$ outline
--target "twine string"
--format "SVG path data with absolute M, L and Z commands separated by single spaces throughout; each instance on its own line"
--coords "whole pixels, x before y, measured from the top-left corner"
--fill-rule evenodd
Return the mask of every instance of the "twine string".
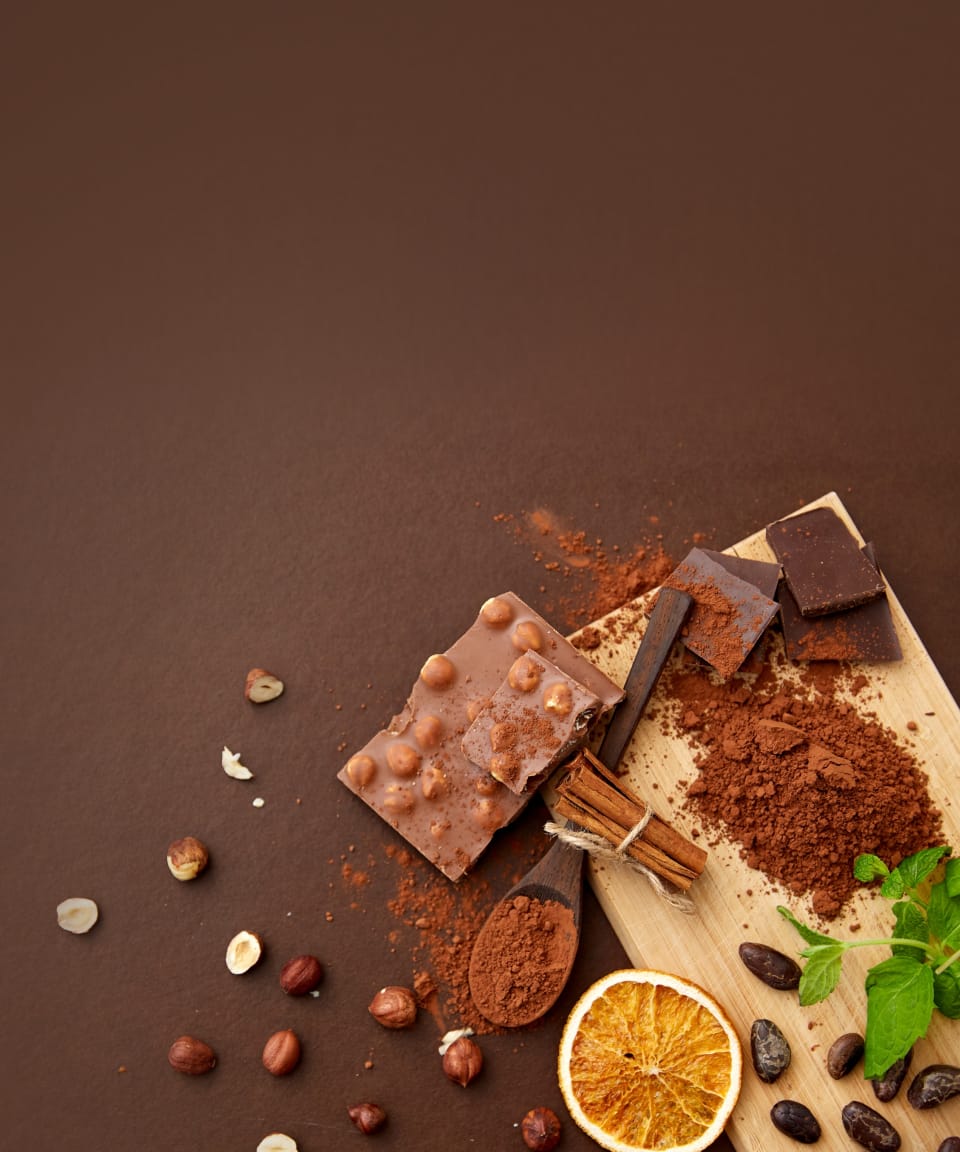
M 672 885 L 668 884 L 650 868 L 627 854 L 628 847 L 642 832 L 653 815 L 652 811 L 648 806 L 642 819 L 630 829 L 618 845 L 614 845 L 604 838 L 588 831 L 548 821 L 544 826 L 545 832 L 582 851 L 587 851 L 590 855 L 617 861 L 627 865 L 644 877 L 658 896 L 671 906 L 690 915 L 694 909 L 692 901 Z

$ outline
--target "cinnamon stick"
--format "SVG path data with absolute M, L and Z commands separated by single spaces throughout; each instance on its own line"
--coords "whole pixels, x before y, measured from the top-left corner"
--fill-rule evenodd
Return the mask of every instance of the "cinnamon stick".
M 618 846 L 635 826 L 645 818 L 648 806 L 595 756 L 584 748 L 571 760 L 567 770 L 557 785 L 557 813 Z M 663 877 L 685 889 L 703 870 L 708 854 L 654 814 L 641 833 L 626 849 L 626 853 Z

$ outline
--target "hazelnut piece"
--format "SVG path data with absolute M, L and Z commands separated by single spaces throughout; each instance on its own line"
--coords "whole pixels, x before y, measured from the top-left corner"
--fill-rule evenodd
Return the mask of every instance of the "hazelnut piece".
M 280 984 L 283 991 L 287 994 L 293 996 L 304 996 L 314 990 L 320 983 L 323 977 L 323 969 L 319 960 L 314 955 L 304 954 L 293 958 L 286 962 L 280 971 Z
M 60 902 L 57 907 L 57 917 L 58 925 L 65 930 L 75 934 L 82 934 L 88 932 L 98 920 L 99 910 L 97 904 L 91 899 L 83 897 L 73 897 Z
M 253 668 L 247 673 L 244 693 L 247 700 L 257 704 L 264 703 L 277 698 L 284 691 L 284 683 L 278 678 L 263 668 Z
M 561 1121 L 551 1109 L 544 1107 L 538 1107 L 527 1112 L 521 1122 L 521 1132 L 525 1145 L 536 1152 L 552 1152 L 559 1142 L 561 1134 Z
M 502 628 L 513 618 L 513 611 L 511 605 L 506 601 L 498 597 L 491 597 L 481 606 L 480 615 L 486 624 L 495 628 Z
M 298 1152 L 298 1147 L 295 1141 L 288 1135 L 281 1133 L 272 1133 L 264 1137 L 258 1145 L 256 1152 Z
M 415 1021 L 417 1013 L 417 1004 L 413 993 L 409 988 L 400 986 L 387 986 L 379 990 L 368 1006 L 368 1011 L 383 1027 L 394 1029 L 402 1029 L 412 1026 Z
M 173 841 L 167 848 L 166 859 L 169 870 L 175 878 L 181 881 L 188 881 L 197 877 L 207 866 L 209 859 L 208 850 L 200 840 L 192 836 L 188 836 Z
M 473 1081 L 482 1070 L 483 1062 L 482 1052 L 478 1044 L 468 1036 L 460 1036 L 447 1047 L 442 1058 L 442 1068 L 448 1079 L 464 1087 Z
M 276 1076 L 282 1076 L 290 1073 L 299 1065 L 301 1054 L 301 1047 L 299 1039 L 293 1030 L 286 1029 L 274 1033 L 268 1038 L 262 1053 L 262 1062 L 267 1071 Z
M 387 1119 L 386 1113 L 379 1105 L 369 1102 L 365 1102 L 348 1108 L 348 1115 L 359 1131 L 366 1135 L 373 1134 L 383 1127 Z
M 535 622 L 527 620 L 519 622 L 512 634 L 511 639 L 514 647 L 523 652 L 529 650 L 540 651 L 543 645 L 543 635 Z
M 258 963 L 262 955 L 262 941 L 257 934 L 247 931 L 241 931 L 232 938 L 227 946 L 226 957 L 226 964 L 230 972 L 234 974 L 244 974 Z
M 426 685 L 436 690 L 441 691 L 448 688 L 453 684 L 456 674 L 455 667 L 448 657 L 442 654 L 435 654 L 430 656 L 421 669 L 420 677 Z
M 168 1051 L 168 1063 L 177 1071 L 190 1075 L 206 1074 L 216 1066 L 216 1057 L 211 1047 L 204 1042 L 190 1035 L 182 1035 L 175 1040 Z

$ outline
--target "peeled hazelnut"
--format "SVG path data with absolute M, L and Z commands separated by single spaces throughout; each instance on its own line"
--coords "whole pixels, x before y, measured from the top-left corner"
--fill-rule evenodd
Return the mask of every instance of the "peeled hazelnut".
M 449 658 L 441 654 L 435 654 L 430 656 L 421 669 L 420 676 L 424 683 L 437 690 L 443 690 L 451 686 L 456 676 L 456 670 Z
M 376 763 L 373 758 L 365 754 L 359 753 L 350 758 L 346 765 L 346 771 L 351 781 L 358 789 L 370 784 L 376 773 Z
M 503 627 L 512 619 L 513 613 L 511 605 L 506 601 L 497 597 L 493 597 L 485 601 L 480 610 L 480 615 L 486 624 L 492 627 L 499 628 Z
M 296 996 L 304 996 L 314 990 L 320 983 L 323 977 L 323 969 L 319 960 L 313 955 L 305 954 L 290 959 L 282 968 L 280 974 L 280 984 L 283 991 L 289 995 Z
M 168 1051 L 168 1061 L 175 1070 L 190 1075 L 206 1074 L 216 1066 L 216 1056 L 211 1047 L 195 1037 L 184 1035 L 175 1040 Z
M 540 682 L 540 670 L 537 664 L 531 659 L 525 655 L 517 658 L 509 670 L 507 678 L 509 685 L 519 692 L 527 693 L 537 688 Z
M 257 1146 L 256 1152 L 298 1152 L 298 1147 L 295 1141 L 289 1136 L 282 1133 L 271 1133 L 265 1137 Z
M 290 1028 L 276 1032 L 268 1038 L 262 1053 L 262 1062 L 267 1071 L 276 1076 L 282 1076 L 291 1073 L 299 1064 L 301 1056 L 301 1045 L 297 1036 Z
M 254 668 L 247 673 L 244 693 L 247 700 L 257 704 L 267 702 L 277 698 L 284 691 L 284 684 L 280 679 L 262 668 Z
M 226 964 L 230 972 L 234 974 L 244 974 L 258 963 L 262 955 L 262 941 L 257 934 L 247 931 L 241 931 L 232 938 L 227 946 L 226 957 Z
M 520 622 L 514 630 L 511 637 L 514 647 L 522 651 L 532 650 L 539 652 L 543 645 L 543 636 L 536 623 L 528 620 Z
M 420 786 L 423 795 L 427 800 L 432 800 L 444 795 L 448 787 L 447 777 L 442 768 L 437 765 L 428 765 L 421 774 Z
M 375 1103 L 366 1102 L 348 1108 L 348 1115 L 359 1131 L 366 1135 L 375 1133 L 386 1124 L 387 1116 L 384 1110 Z
M 99 910 L 97 904 L 91 899 L 83 897 L 67 898 L 57 905 L 57 921 L 59 926 L 65 930 L 75 934 L 82 934 L 88 932 L 98 920 Z
M 408 988 L 400 986 L 386 986 L 376 994 L 367 1008 L 370 1013 L 384 1028 L 401 1029 L 412 1026 L 417 1016 L 417 1005 L 413 992 Z
M 386 755 L 387 763 L 394 775 L 403 778 L 408 778 L 415 775 L 420 765 L 420 754 L 408 744 L 398 741 L 388 747 Z
M 478 1044 L 467 1036 L 461 1036 L 448 1046 L 442 1058 L 442 1068 L 447 1077 L 453 1082 L 465 1087 L 476 1078 L 482 1070 L 483 1062 L 482 1052 Z
M 521 1132 L 525 1145 L 536 1152 L 552 1152 L 559 1142 L 561 1134 L 561 1121 L 551 1109 L 543 1107 L 531 1109 L 521 1120 Z
M 441 742 L 443 731 L 442 721 L 436 715 L 428 714 L 420 718 L 415 725 L 414 730 L 415 739 L 422 748 L 429 749 L 438 747 Z
M 241 753 L 234 753 L 226 746 L 224 746 L 221 755 L 221 764 L 224 771 L 227 775 L 233 778 L 243 780 L 248 780 L 253 778 L 253 774 L 240 760 Z
M 563 717 L 569 715 L 573 707 L 573 695 L 570 686 L 562 681 L 552 685 L 545 689 L 542 701 L 543 707 L 545 711 L 559 717 Z
M 207 867 L 209 857 L 207 848 L 198 838 L 187 836 L 174 841 L 167 847 L 166 860 L 170 871 L 175 878 L 181 881 L 188 881 L 193 879 Z

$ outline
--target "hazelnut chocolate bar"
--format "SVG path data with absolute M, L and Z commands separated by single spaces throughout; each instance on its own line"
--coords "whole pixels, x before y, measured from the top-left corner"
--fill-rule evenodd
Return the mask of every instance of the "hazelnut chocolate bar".
M 776 522 L 766 527 L 766 537 L 783 569 L 784 578 L 802 617 L 814 617 L 851 608 L 875 600 L 885 593 L 885 584 L 878 570 L 861 551 L 856 539 L 838 515 L 831 508 L 821 507 Z
M 462 739 L 461 748 L 473 763 L 485 770 L 515 793 L 520 794 L 541 782 L 552 769 L 585 742 L 600 708 L 598 697 L 532 649 L 517 657 L 503 682 L 492 697 L 489 706 L 479 714 Z
M 471 627 L 445 652 L 432 655 L 425 662 L 402 711 L 344 764 L 337 777 L 451 880 L 459 880 L 484 850 L 497 830 L 516 817 L 536 790 L 516 794 L 463 753 L 461 742 L 468 729 L 489 704 L 519 656 L 529 651 L 545 658 L 599 700 L 597 722 L 612 711 L 625 694 L 567 640 L 515 594 L 507 592 L 485 601 Z

